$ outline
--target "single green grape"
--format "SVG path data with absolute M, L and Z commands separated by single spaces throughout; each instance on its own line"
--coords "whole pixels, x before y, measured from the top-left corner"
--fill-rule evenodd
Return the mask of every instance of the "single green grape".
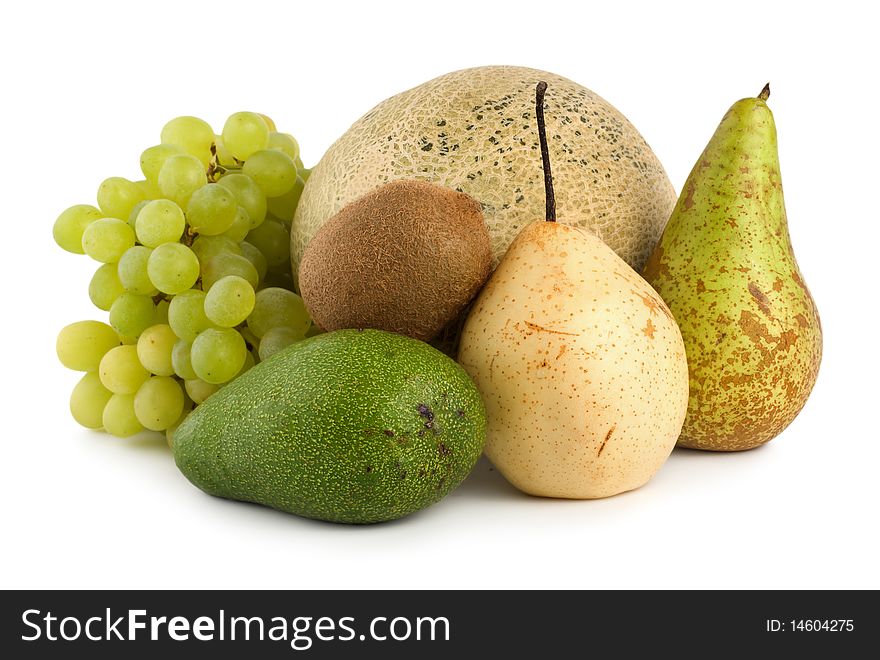
M 127 223 L 136 231 L 136 219 L 141 210 L 153 200 L 143 200 L 133 207 L 133 208 L 127 219 Z
M 184 404 L 184 394 L 182 388 L 174 378 L 162 376 L 153 376 L 142 384 L 135 394 L 133 405 L 135 414 L 138 420 L 145 428 L 155 431 L 164 431 L 178 420 L 183 412 Z
M 269 128 L 264 120 L 259 114 L 251 112 L 237 112 L 230 116 L 224 124 L 222 135 L 224 143 L 229 152 L 238 160 L 245 161 L 255 152 L 267 147 L 269 139 Z
M 158 290 L 168 294 L 175 295 L 191 288 L 196 282 L 199 276 L 199 261 L 195 253 L 188 247 L 180 243 L 165 243 L 155 248 L 150 255 L 147 267 L 149 279 Z
M 247 320 L 247 325 L 256 336 L 261 338 L 271 329 L 277 327 L 290 327 L 298 337 L 303 337 L 312 322 L 301 297 L 291 291 L 282 288 L 272 287 L 260 290 L 256 293 L 254 309 Z
M 277 132 L 277 128 L 275 123 L 273 119 L 267 115 L 262 113 L 257 113 L 265 122 L 271 134 L 273 132 Z
M 238 374 L 245 362 L 247 350 L 243 337 L 235 330 L 230 328 L 209 328 L 198 335 L 193 342 L 191 350 L 192 367 L 200 379 L 208 383 L 215 384 L 226 383 Z
M 144 198 L 142 201 L 150 201 L 162 198 L 162 193 L 158 186 L 158 184 L 152 181 L 144 180 L 138 180 L 133 182 L 141 191 Z
M 125 251 L 134 246 L 135 242 L 135 234 L 131 227 L 124 221 L 114 218 L 103 218 L 92 221 L 85 229 L 82 239 L 82 247 L 85 253 L 97 261 L 105 263 L 116 263 Z
M 142 189 L 130 180 L 120 177 L 111 177 L 104 180 L 99 187 L 97 195 L 98 206 L 106 217 L 121 219 L 127 219 L 135 205 L 144 199 L 144 195 Z
M 100 429 L 103 425 L 103 409 L 113 394 L 101 384 L 99 375 L 95 372 L 89 372 L 84 375 L 71 392 L 69 405 L 72 416 L 80 425 L 90 429 Z
M 119 337 L 114 329 L 108 325 L 98 321 L 86 320 L 70 324 L 61 329 L 56 340 L 56 350 L 59 361 L 67 368 L 78 371 L 96 371 L 102 358 L 109 350 L 120 345 Z
M 178 338 L 168 324 L 156 324 L 146 329 L 140 336 L 136 345 L 138 358 L 142 365 L 149 371 L 158 376 L 173 376 L 174 372 L 172 356 L 173 350 Z
M 191 289 L 175 296 L 171 301 L 168 313 L 168 323 L 177 336 L 191 343 L 199 333 L 213 326 L 206 316 L 204 309 L 205 292 L 199 290 Z
M 240 173 L 234 173 L 223 176 L 217 183 L 228 189 L 236 196 L 239 205 L 245 208 L 251 221 L 251 228 L 257 227 L 265 220 L 267 205 L 266 197 L 255 181 L 248 176 Z
M 98 370 L 101 382 L 105 388 L 114 393 L 125 394 L 134 394 L 140 386 L 150 375 L 149 371 L 142 365 L 138 357 L 137 346 L 133 345 L 122 345 L 111 349 L 102 357 Z
M 157 186 L 160 171 L 166 160 L 172 156 L 186 153 L 181 147 L 173 144 L 160 144 L 148 148 L 142 152 L 140 159 L 140 167 L 146 179 Z
M 268 148 L 280 151 L 286 154 L 293 161 L 300 156 L 300 148 L 295 138 L 290 134 L 274 131 L 269 134 Z
M 241 255 L 242 251 L 239 243 L 224 235 L 216 236 L 198 236 L 193 243 L 192 249 L 201 263 L 203 264 L 210 260 L 213 256 L 223 252 L 227 252 Z
M 135 221 L 135 227 L 137 239 L 143 245 L 154 248 L 165 243 L 179 241 L 185 229 L 186 221 L 183 210 L 175 202 L 165 199 L 149 201 L 140 211 Z
M 110 263 L 106 264 L 102 264 L 95 272 L 89 284 L 88 290 L 90 299 L 97 308 L 105 311 L 109 311 L 113 303 L 125 290 L 119 279 L 117 271 L 117 264 Z
M 285 222 L 288 226 L 293 218 L 304 188 L 305 182 L 301 177 L 297 176 L 295 183 L 289 191 L 278 197 L 271 197 L 267 199 L 267 206 L 269 211 L 275 216 Z
M 268 269 L 268 263 L 265 257 L 261 251 L 250 243 L 243 241 L 239 244 L 240 246 L 242 255 L 250 261 L 255 268 L 258 276 L 258 282 L 262 282 L 266 276 Z
M 289 191 L 295 183 L 297 178 L 297 170 L 292 158 L 282 151 L 271 149 L 265 149 L 255 152 L 248 158 L 243 167 L 243 173 L 254 180 L 266 197 L 277 197 Z
M 134 408 L 134 394 L 113 394 L 104 408 L 102 416 L 103 427 L 110 434 L 117 437 L 128 437 L 142 431 L 143 427 L 137 418 Z
M 166 123 L 161 132 L 161 143 L 179 146 L 187 153 L 197 158 L 207 166 L 211 158 L 211 146 L 214 141 L 214 133 L 209 124 L 198 118 L 190 116 L 181 116 L 173 119 Z
M 220 389 L 220 385 L 208 383 L 196 377 L 196 378 L 185 380 L 185 389 L 187 394 L 195 404 L 200 405 L 210 396 Z
M 150 248 L 141 245 L 137 245 L 128 249 L 122 256 L 117 265 L 118 278 L 125 290 L 131 293 L 153 297 L 158 291 L 150 280 L 147 269 L 148 261 L 152 252 Z
M 93 206 L 81 204 L 70 207 L 61 213 L 56 220 L 53 227 L 53 238 L 62 249 L 75 254 L 84 254 L 83 243 L 83 235 L 87 227 L 93 222 L 103 217 L 101 211 Z
M 215 235 L 222 234 L 231 226 L 235 219 L 239 205 L 235 194 L 227 188 L 215 183 L 208 183 L 194 192 L 189 201 L 186 212 L 186 220 L 193 230 L 202 235 Z
M 266 258 L 270 269 L 290 268 L 290 234 L 281 222 L 271 219 L 267 219 L 259 226 L 251 231 L 246 238 L 247 242 L 258 248 Z
M 152 299 L 148 296 L 125 292 L 116 299 L 111 306 L 109 316 L 110 323 L 122 337 L 137 338 L 147 328 L 154 324 L 156 320 L 156 307 Z
M 168 310 L 170 306 L 170 300 L 163 298 L 156 304 L 155 321 L 156 324 L 168 324 Z
M 279 288 L 294 291 L 295 287 L 293 281 L 292 274 L 289 269 L 283 269 L 281 270 L 270 270 L 260 286 L 260 289 L 273 288 Z
M 255 294 L 253 286 L 246 280 L 233 274 L 221 278 L 213 285 L 207 293 L 204 303 L 205 312 L 210 321 L 221 327 L 231 328 L 245 321 L 253 309 L 255 302 Z
M 265 361 L 279 351 L 294 343 L 303 339 L 303 336 L 297 333 L 294 329 L 284 326 L 269 329 L 260 340 L 259 349 L 259 356 L 261 361 Z
M 182 339 L 178 339 L 175 343 L 173 347 L 171 356 L 174 373 L 181 378 L 185 380 L 195 379 L 198 377 L 192 367 L 191 358 L 191 350 L 192 342 Z
M 220 252 L 202 264 L 202 289 L 207 292 L 214 286 L 217 281 L 224 277 L 232 275 L 238 276 L 249 282 L 252 288 L 256 289 L 260 282 L 258 271 L 246 257 L 229 252 Z
M 230 226 L 222 235 L 227 237 L 236 242 L 242 241 L 250 231 L 251 227 L 251 223 L 250 218 L 245 208 L 239 205 L 234 219 Z
M 205 167 L 200 160 L 188 154 L 179 154 L 168 157 L 162 166 L 158 178 L 158 186 L 164 197 L 173 201 L 182 207 L 185 207 L 193 193 L 208 182 Z

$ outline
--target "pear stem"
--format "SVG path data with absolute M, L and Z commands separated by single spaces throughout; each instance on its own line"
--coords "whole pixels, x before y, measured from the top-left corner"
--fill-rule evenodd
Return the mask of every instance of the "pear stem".
M 546 217 L 546 222 L 556 222 L 556 215 L 555 200 L 549 156 L 544 117 L 544 97 L 547 86 L 546 82 L 542 81 L 537 84 L 536 91 L 536 115 L 539 137 L 543 168 L 545 191 Z
M 759 95 L 758 94 L 758 98 L 765 101 L 769 98 L 770 94 L 770 83 L 768 82 L 763 88 Z

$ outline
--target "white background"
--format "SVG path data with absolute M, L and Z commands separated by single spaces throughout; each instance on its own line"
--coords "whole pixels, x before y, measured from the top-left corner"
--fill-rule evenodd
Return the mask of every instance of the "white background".
M 0 11 L 0 235 L 3 296 L 0 587 L 880 587 L 878 381 L 878 115 L 876 30 L 861 3 L 718 3 L 606 3 L 453 1 L 423 3 L 239 2 L 5 3 Z M 265 112 L 299 139 L 308 166 L 358 117 L 384 98 L 451 70 L 485 64 L 518 64 L 554 71 L 592 88 L 618 107 L 638 127 L 664 164 L 678 191 L 728 105 L 772 82 L 786 199 L 796 253 L 824 320 L 825 356 L 815 393 L 798 419 L 769 446 L 747 453 L 723 455 L 676 451 L 655 479 L 639 491 L 602 501 L 555 501 L 521 496 L 484 462 L 448 500 L 397 523 L 368 527 L 335 526 L 206 496 L 180 476 L 161 438 L 147 434 L 125 441 L 80 429 L 67 414 L 67 394 L 79 377 L 55 362 L 56 330 L 71 321 L 106 316 L 89 305 L 86 288 L 95 263 L 56 248 L 50 234 L 57 213 L 73 203 L 93 203 L 99 181 L 114 174 L 139 179 L 138 153 L 156 142 L 163 122 L 180 114 L 197 114 L 219 127 L 227 115 L 242 108 Z

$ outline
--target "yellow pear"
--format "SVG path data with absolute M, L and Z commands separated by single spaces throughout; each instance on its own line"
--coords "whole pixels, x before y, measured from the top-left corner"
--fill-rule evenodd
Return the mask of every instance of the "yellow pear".
M 543 117 L 544 82 L 537 85 L 536 112 L 544 169 L 547 217 L 523 228 L 476 301 L 463 328 L 458 360 L 476 382 L 487 410 L 486 456 L 513 485 L 531 495 L 580 499 L 605 497 L 643 486 L 669 457 L 681 430 L 688 403 L 688 372 L 683 341 L 672 315 L 658 294 L 602 241 L 567 217 L 566 224 L 557 223 Z

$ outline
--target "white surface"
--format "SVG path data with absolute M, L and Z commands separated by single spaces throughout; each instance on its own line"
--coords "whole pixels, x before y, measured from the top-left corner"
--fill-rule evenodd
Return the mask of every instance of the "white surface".
M 863 3 L 836 2 L 826 11 L 804 4 L 741 2 L 716 10 L 714 3 L 602 3 L 595 12 L 564 2 L 361 3 L 353 10 L 328 3 L 176 2 L 143 4 L 15 3 L 0 10 L 0 58 L 3 68 L 0 110 L 4 311 L 3 447 L 0 486 L 0 587 L 880 587 L 878 528 L 878 269 L 876 36 Z M 96 264 L 57 249 L 50 236 L 55 215 L 72 203 L 93 203 L 98 182 L 111 174 L 137 178 L 139 151 L 156 142 L 163 122 L 178 114 L 195 114 L 218 126 L 229 113 L 245 108 L 265 112 L 299 138 L 308 165 L 359 116 L 383 98 L 449 70 L 488 63 L 522 64 L 551 70 L 582 82 L 615 104 L 642 131 L 679 189 L 727 107 L 771 80 L 791 230 L 799 262 L 821 311 L 826 351 L 817 387 L 804 412 L 782 436 L 763 449 L 733 456 L 677 451 L 654 480 L 640 491 L 599 502 L 535 500 L 518 493 L 484 463 L 456 493 L 433 508 L 393 524 L 362 528 L 319 523 L 202 495 L 178 473 L 160 438 L 121 440 L 82 430 L 68 417 L 66 397 L 79 376 L 60 367 L 53 353 L 58 328 L 80 318 L 105 318 L 87 301 L 87 282 Z

